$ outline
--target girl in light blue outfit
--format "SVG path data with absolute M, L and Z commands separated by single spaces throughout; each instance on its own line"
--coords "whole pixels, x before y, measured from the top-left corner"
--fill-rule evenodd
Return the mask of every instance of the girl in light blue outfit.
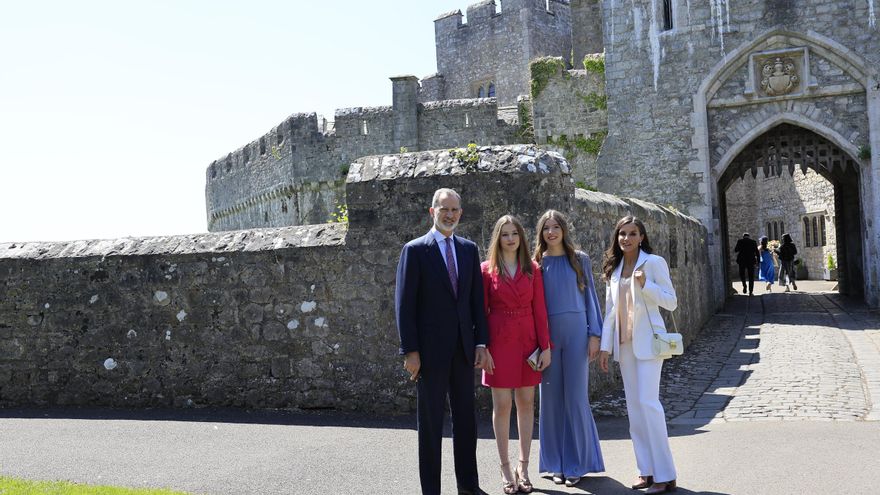
M 766 290 L 772 291 L 772 285 L 775 280 L 775 268 L 772 251 L 768 247 L 768 236 L 763 236 L 760 240 L 759 252 L 760 252 L 761 259 L 759 271 L 759 280 L 767 282 Z
M 596 427 L 589 403 L 588 391 L 589 363 L 598 356 L 602 327 L 602 315 L 595 290 L 590 260 L 586 254 L 574 249 L 565 217 L 556 210 L 548 210 L 539 220 L 534 258 L 542 268 L 552 348 L 552 364 L 544 370 L 540 387 L 540 410 L 539 425 L 540 447 L 539 471 L 551 473 L 554 483 L 575 486 L 585 474 L 605 471 Z

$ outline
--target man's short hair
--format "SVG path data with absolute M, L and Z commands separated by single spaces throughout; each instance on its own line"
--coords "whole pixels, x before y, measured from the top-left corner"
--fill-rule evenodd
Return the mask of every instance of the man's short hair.
M 461 203 L 461 195 L 454 190 L 450 188 L 441 188 L 436 190 L 433 196 L 431 207 L 433 208 L 439 206 L 441 196 L 446 195 L 454 195 Z
M 743 237 L 745 238 L 746 237 L 750 237 L 750 235 L 747 231 L 746 233 L 743 233 Z

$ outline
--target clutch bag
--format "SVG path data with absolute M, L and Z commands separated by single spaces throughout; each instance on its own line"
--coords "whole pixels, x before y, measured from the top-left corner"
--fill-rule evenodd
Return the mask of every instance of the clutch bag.
M 538 371 L 538 359 L 541 352 L 540 346 L 538 347 L 528 356 L 526 360 L 529 365 L 533 370 Z

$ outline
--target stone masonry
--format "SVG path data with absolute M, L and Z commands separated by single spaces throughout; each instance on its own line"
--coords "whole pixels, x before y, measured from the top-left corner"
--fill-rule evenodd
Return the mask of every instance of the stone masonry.
M 676 319 L 690 342 L 715 307 L 705 288 L 710 282 L 704 228 L 695 220 L 656 205 L 573 188 L 568 165 L 560 155 L 530 146 L 479 148 L 474 162 L 460 160 L 447 151 L 366 157 L 351 165 L 346 186 L 350 224 L 328 224 L 178 236 L 56 243 L 0 243 L 0 406 L 39 405 L 82 405 L 118 407 L 227 406 L 254 408 L 324 408 L 405 413 L 414 407 L 415 391 L 402 369 L 393 314 L 394 275 L 401 245 L 430 229 L 427 210 L 434 189 L 452 186 L 464 196 L 460 234 L 486 247 L 495 219 L 506 213 L 517 214 L 529 227 L 547 207 L 569 212 L 579 244 L 591 256 L 596 277 L 612 223 L 630 211 L 644 219 L 657 252 L 667 258 L 679 298 Z M 596 390 L 619 384 L 619 378 L 595 373 L 591 385 Z M 489 392 L 480 390 L 483 405 L 490 402 Z
M 603 0 L 609 134 L 598 163 L 598 189 L 611 193 L 633 194 L 655 202 L 675 205 L 699 219 L 709 230 L 708 246 L 716 278 L 725 278 L 720 194 L 729 184 L 724 174 L 750 142 L 780 124 L 792 124 L 811 131 L 828 140 L 859 165 L 847 172 L 854 177 L 835 181 L 850 193 L 851 204 L 845 210 L 837 209 L 848 242 L 838 247 L 849 255 L 850 280 L 873 306 L 878 302 L 878 265 L 873 263 L 880 245 L 878 195 L 880 162 L 876 153 L 859 159 L 861 149 L 878 147 L 880 136 L 880 89 L 875 68 L 880 64 L 880 44 L 873 1 L 799 0 L 785 3 L 753 0 L 698 3 L 673 0 L 672 19 L 665 19 L 661 2 Z M 716 298 L 722 300 L 725 286 L 719 283 Z M 801 160 L 798 156 L 787 155 L 779 158 Z

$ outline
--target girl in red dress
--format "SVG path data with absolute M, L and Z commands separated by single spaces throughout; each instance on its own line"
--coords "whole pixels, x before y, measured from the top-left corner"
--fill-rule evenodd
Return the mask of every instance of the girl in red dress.
M 535 386 L 541 382 L 541 373 L 551 362 L 550 342 L 541 271 L 536 263 L 531 260 L 522 224 L 514 217 L 506 214 L 495 223 L 488 251 L 488 260 L 481 264 L 489 331 L 489 351 L 495 362 L 494 374 L 483 373 L 483 384 L 492 388 L 493 408 L 493 426 L 501 464 L 502 486 L 504 493 L 530 493 L 533 488 L 527 472 L 534 421 Z M 519 466 L 511 473 L 508 450 L 510 417 L 513 400 L 516 404 L 520 449 Z M 532 369 L 526 360 L 536 349 L 540 349 L 536 369 Z

